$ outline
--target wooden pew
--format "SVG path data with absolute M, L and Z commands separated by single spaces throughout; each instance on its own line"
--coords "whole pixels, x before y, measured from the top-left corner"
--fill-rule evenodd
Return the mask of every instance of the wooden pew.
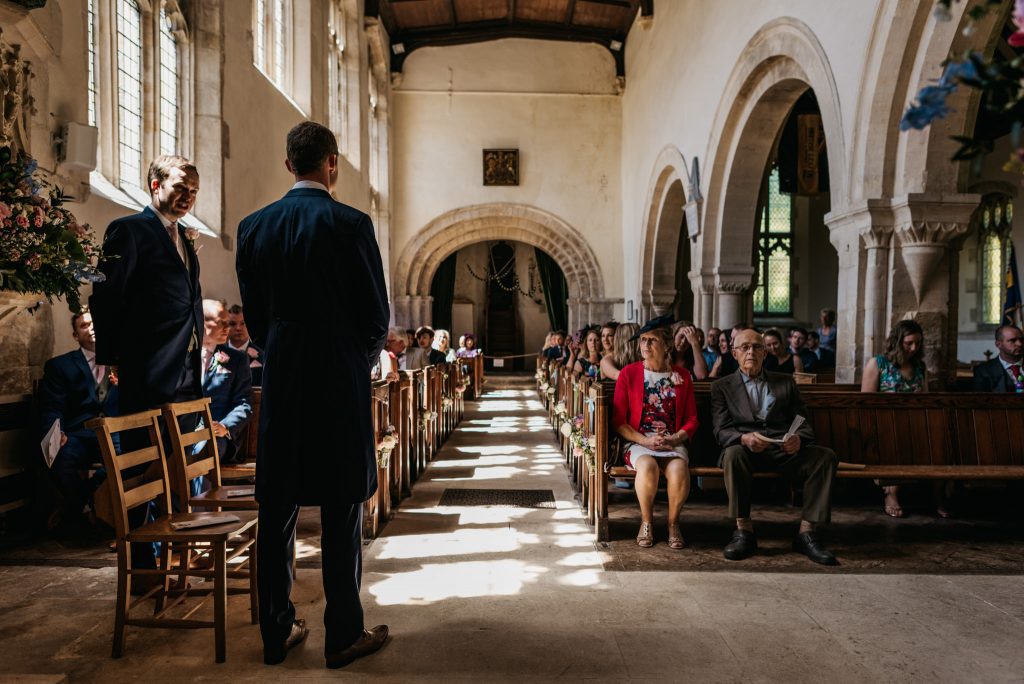
M 855 393 L 846 390 L 802 392 L 817 443 L 834 449 L 841 462 L 837 477 L 859 479 L 901 479 L 980 480 L 1024 479 L 1024 405 L 1015 395 L 962 393 L 932 393 L 913 395 Z M 609 467 L 614 434 L 611 422 L 614 382 L 594 383 L 590 392 L 595 404 L 597 446 L 587 515 L 600 542 L 608 539 L 608 486 L 611 479 L 632 479 L 636 475 L 625 467 Z M 721 449 L 713 439 L 709 390 L 697 390 L 696 395 L 700 427 L 690 446 L 691 476 L 723 476 L 717 462 Z M 776 477 L 775 473 L 758 473 L 758 477 Z

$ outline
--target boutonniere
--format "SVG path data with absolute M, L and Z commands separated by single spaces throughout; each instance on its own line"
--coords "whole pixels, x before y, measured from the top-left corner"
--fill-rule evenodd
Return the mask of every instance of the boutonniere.
M 673 386 L 676 386 L 684 384 L 684 377 L 677 372 L 673 372 L 670 379 Z
M 195 242 L 199 235 L 200 234 L 198 229 L 192 227 L 184 228 L 184 236 L 185 238 L 196 253 L 201 249 L 201 246 L 197 248 Z
M 229 355 L 223 351 L 217 351 L 214 355 L 213 359 L 212 370 L 218 373 L 230 373 L 230 370 L 226 366 L 230 361 Z
M 250 346 L 247 349 L 248 356 L 252 359 L 258 359 L 259 353 L 254 347 Z

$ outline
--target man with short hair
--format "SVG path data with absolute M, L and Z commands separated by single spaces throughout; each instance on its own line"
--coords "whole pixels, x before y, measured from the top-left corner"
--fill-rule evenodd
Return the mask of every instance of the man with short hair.
M 397 327 L 391 327 L 388 330 L 384 349 L 392 355 L 396 361 L 399 370 L 408 370 L 407 365 L 407 336 L 404 329 Z
M 805 372 L 815 372 L 817 368 L 819 359 L 816 355 L 806 348 L 807 334 L 807 330 L 799 326 L 789 327 L 787 334 L 790 353 L 798 356 L 803 364 Z
M 435 334 L 434 330 L 429 326 L 421 326 L 416 330 L 415 337 L 418 346 L 426 359 L 426 365 L 434 365 L 446 363 L 446 355 L 432 347 Z
M 974 390 L 980 392 L 1001 392 L 1020 393 L 1024 392 L 1024 373 L 1022 369 L 1024 353 L 1024 340 L 1021 329 L 1012 325 L 1000 325 L 995 332 L 995 345 L 999 351 L 999 356 L 975 367 L 973 371 L 974 380 L 973 385 Z
M 290 649 L 304 640 L 309 632 L 290 599 L 295 528 L 300 506 L 320 506 L 322 574 L 327 604 L 324 615 L 326 666 L 335 669 L 381 649 L 389 635 L 386 624 L 366 630 L 360 596 L 363 505 L 378 489 L 375 437 L 372 420 L 370 371 L 384 345 L 390 315 L 382 262 L 371 219 L 364 213 L 334 200 L 330 194 L 338 179 L 339 156 L 336 136 L 329 128 L 309 121 L 294 126 L 287 135 L 286 165 L 296 182 L 283 198 L 245 218 L 239 225 L 236 266 L 242 300 L 252 337 L 266 352 L 256 473 L 256 498 L 259 503 L 258 560 L 260 625 L 266 665 L 282 663 Z M 330 353 L 321 353 L 324 339 L 330 340 Z
M 565 350 L 564 350 L 566 334 L 564 330 L 557 330 L 552 335 L 552 346 L 548 347 L 544 352 L 544 357 L 547 359 L 560 361 L 563 357 Z
M 167 403 L 191 400 L 202 397 L 199 366 L 203 334 L 203 323 L 200 266 L 193 243 L 197 234 L 180 223 L 192 209 L 200 187 L 197 168 L 184 157 L 167 155 L 154 158 L 147 173 L 151 204 L 140 213 L 114 220 L 106 230 L 99 267 L 106 280 L 96 283 L 89 301 L 96 332 L 96 363 L 111 367 L 118 379 L 119 410 L 122 415 L 158 408 Z M 132 543 L 132 567 L 155 568 L 154 550 L 140 543 Z M 144 430 L 132 430 L 121 434 L 122 448 L 128 452 L 150 444 Z M 132 528 L 145 522 L 148 507 L 137 507 L 128 512 Z M 139 577 L 132 582 L 133 591 L 143 590 L 160 578 L 153 576 L 151 583 Z
M 836 365 L 835 353 L 827 348 L 820 346 L 820 335 L 817 331 L 811 330 L 807 332 L 806 350 L 815 355 L 816 360 L 814 361 L 813 366 L 816 371 L 829 370 L 835 369 Z
M 259 387 L 262 383 L 262 351 L 251 341 L 247 327 L 245 323 L 242 305 L 235 304 L 228 308 L 227 312 L 228 318 L 228 340 L 227 345 L 232 349 L 245 353 L 249 359 L 249 365 L 253 387 Z
M 804 494 L 803 515 L 793 548 L 817 563 L 831 565 L 836 563 L 835 556 L 823 546 L 816 533 L 816 526 L 830 522 L 831 489 L 838 461 L 833 451 L 813 444 L 814 433 L 807 419 L 807 413 L 792 376 L 764 371 L 764 363 L 767 353 L 762 335 L 752 330 L 744 330 L 737 335 L 732 352 L 739 366 L 738 372 L 713 383 L 711 389 L 713 432 L 723 450 L 721 460 L 729 501 L 729 515 L 736 520 L 737 529 L 723 553 L 728 560 L 740 560 L 756 553 L 757 543 L 750 514 L 753 473 L 760 471 L 779 472 L 794 484 L 802 484 Z M 794 433 L 789 432 L 797 416 L 805 420 Z
M 244 352 L 233 349 L 228 344 L 228 314 L 223 302 L 206 298 L 203 302 L 204 318 L 204 338 L 201 356 L 201 370 L 203 395 L 211 399 L 210 411 L 213 422 L 212 428 L 217 442 L 219 459 L 223 463 L 233 463 L 238 452 L 238 442 L 252 415 L 252 384 L 248 357 Z
M 100 469 L 90 480 L 86 477 L 89 466 L 103 461 L 95 431 L 83 427 L 87 421 L 96 417 L 117 415 L 117 388 L 108 367 L 96 361 L 94 328 L 91 314 L 84 310 L 71 317 L 72 335 L 79 345 L 78 349 L 55 357 L 46 362 L 38 392 L 40 440 L 49 431 L 56 420 L 60 421 L 60 447 L 50 467 L 50 474 L 63 498 L 61 527 L 69 531 L 80 529 L 84 522 L 83 509 L 106 474 Z

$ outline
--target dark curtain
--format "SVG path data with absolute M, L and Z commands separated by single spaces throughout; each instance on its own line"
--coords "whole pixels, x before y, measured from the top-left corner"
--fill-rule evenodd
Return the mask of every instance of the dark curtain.
M 568 293 L 567 284 L 563 272 L 556 262 L 542 250 L 535 248 L 535 253 L 539 274 L 544 292 L 549 320 L 552 330 L 560 330 L 567 331 L 568 321 L 567 303 Z
M 452 308 L 456 275 L 457 251 L 445 259 L 440 265 L 431 282 L 432 310 L 432 327 L 451 331 L 452 317 Z

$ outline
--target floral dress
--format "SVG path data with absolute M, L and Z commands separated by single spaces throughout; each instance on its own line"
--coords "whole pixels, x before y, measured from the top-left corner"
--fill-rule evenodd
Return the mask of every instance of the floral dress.
M 879 355 L 875 357 L 879 372 L 879 392 L 896 393 L 914 393 L 923 391 L 925 386 L 925 368 L 923 363 L 918 362 L 915 366 L 913 376 L 908 380 L 903 376 L 899 367 L 895 365 L 884 355 Z
M 675 409 L 675 391 L 670 372 L 659 373 L 644 369 L 644 399 L 639 428 L 640 432 L 646 435 L 673 433 L 676 424 Z M 634 461 L 642 455 L 650 455 L 658 457 L 672 457 L 687 458 L 686 451 L 678 446 L 676 451 L 655 451 L 635 443 L 626 443 L 624 447 L 623 460 L 628 469 L 635 470 Z

